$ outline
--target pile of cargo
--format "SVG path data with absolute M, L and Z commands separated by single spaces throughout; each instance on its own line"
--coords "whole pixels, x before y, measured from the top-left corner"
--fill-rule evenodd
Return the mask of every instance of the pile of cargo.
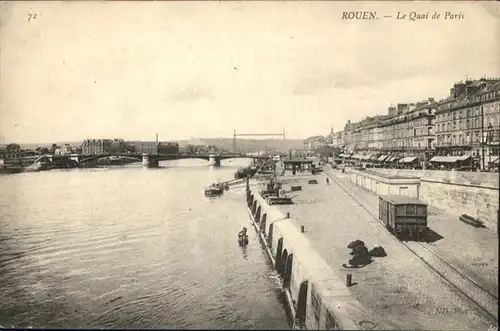
M 345 267 L 356 268 L 363 267 L 373 262 L 372 257 L 383 257 L 387 256 L 384 248 L 380 246 L 375 247 L 369 251 L 364 242 L 358 239 L 351 242 L 346 248 L 352 249 L 350 254 L 354 256 L 348 261 L 350 266 L 344 265 Z

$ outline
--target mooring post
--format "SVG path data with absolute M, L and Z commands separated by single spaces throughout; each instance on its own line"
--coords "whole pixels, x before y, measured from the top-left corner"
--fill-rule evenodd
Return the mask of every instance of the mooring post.
M 348 273 L 346 276 L 346 286 L 348 287 L 352 286 L 352 274 Z
M 305 228 L 302 224 L 301 228 L 301 232 L 304 233 L 305 232 Z

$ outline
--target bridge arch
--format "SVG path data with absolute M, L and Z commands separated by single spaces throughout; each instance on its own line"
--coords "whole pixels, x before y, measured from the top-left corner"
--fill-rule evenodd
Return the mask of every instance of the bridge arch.
M 93 161 L 97 161 L 100 158 L 106 157 L 108 155 L 90 155 L 92 156 L 88 156 L 79 160 L 80 165 L 81 164 Z
M 261 222 L 261 218 L 260 220 L 261 214 L 261 206 L 259 205 L 256 211 L 255 217 L 255 221 L 259 223 Z
M 252 207 L 252 210 L 251 211 L 253 216 L 255 216 L 258 203 L 257 204 L 257 200 L 254 200 Z
M 267 234 L 268 247 L 272 248 L 273 244 L 273 235 L 274 227 L 274 223 L 271 223 L 269 227 L 268 236 Z
M 260 224 L 260 230 L 264 235 L 265 237 L 266 235 L 266 227 L 267 217 L 267 213 L 264 213 L 262 216 L 262 218 Z
M 277 270 L 280 275 L 284 276 L 284 271 L 286 262 L 288 257 L 288 253 L 287 249 L 284 249 L 282 255 L 280 259 L 280 263 L 278 265 Z
M 296 314 L 295 319 L 297 319 L 300 323 L 305 324 L 306 320 L 307 304 L 307 297 L 309 281 L 307 280 L 301 283 L 299 290 L 298 298 L 297 303 Z
M 277 249 L 275 257 L 275 267 L 277 270 L 280 263 L 282 255 L 283 245 L 283 238 L 280 238 L 278 241 L 277 245 Z
M 253 204 L 254 200 L 255 202 L 254 194 L 251 194 L 251 195 L 248 201 L 248 207 L 251 208 L 252 208 Z

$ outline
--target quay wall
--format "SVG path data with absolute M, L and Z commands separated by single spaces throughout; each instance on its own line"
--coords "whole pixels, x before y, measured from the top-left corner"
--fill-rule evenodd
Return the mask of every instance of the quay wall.
M 452 171 L 418 170 L 388 169 L 374 169 L 371 171 L 389 175 L 406 176 L 410 176 L 419 178 L 421 182 L 419 190 L 419 198 L 426 202 L 431 206 L 435 207 L 449 214 L 457 216 L 464 214 L 479 218 L 487 227 L 496 231 L 498 226 L 499 208 L 499 173 L 493 173 L 464 172 Z
M 264 243 L 276 269 L 283 278 L 283 286 L 291 313 L 295 321 L 293 326 L 299 326 L 303 329 L 341 329 L 358 330 L 363 328 L 358 324 L 363 321 L 374 320 L 373 316 L 351 295 L 345 283 L 344 271 L 334 271 L 311 246 L 308 240 L 293 223 L 293 218 L 283 214 L 277 207 L 268 205 L 255 188 L 247 191 L 247 204 L 251 215 L 254 221 L 254 225 Z

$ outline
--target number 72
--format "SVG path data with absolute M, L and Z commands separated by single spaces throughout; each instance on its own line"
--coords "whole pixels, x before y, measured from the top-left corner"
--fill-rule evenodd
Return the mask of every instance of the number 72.
M 28 14 L 28 21 L 31 21 L 33 18 L 33 20 L 37 18 L 37 14 L 35 13 L 31 14 Z

